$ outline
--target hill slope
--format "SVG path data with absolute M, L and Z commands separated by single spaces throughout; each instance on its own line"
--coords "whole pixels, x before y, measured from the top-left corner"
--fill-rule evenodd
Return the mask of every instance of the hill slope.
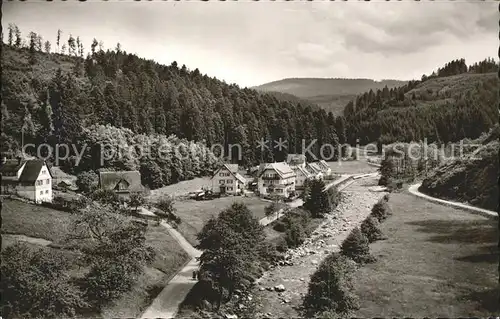
M 273 91 L 290 94 L 317 104 L 327 111 L 330 111 L 336 115 L 340 115 L 343 109 L 348 102 L 356 97 L 357 95 L 370 90 L 382 89 L 386 86 L 390 88 L 403 85 L 407 81 L 389 80 L 376 81 L 369 79 L 340 79 L 334 78 L 330 79 L 314 78 L 291 78 L 272 82 L 261 85 L 253 88 L 260 91 L 267 92 Z
M 487 59 L 468 67 L 463 60 L 452 61 L 429 77 L 423 75 L 422 80 L 409 82 L 403 86 L 392 89 L 386 89 L 366 92 L 347 104 L 344 110 L 345 124 L 348 143 L 355 144 L 358 139 L 361 144 L 371 143 L 377 141 L 387 144 L 394 142 L 407 142 L 427 139 L 428 142 L 455 142 L 465 138 L 477 138 L 484 132 L 488 131 L 498 120 L 498 77 L 496 73 L 498 66 L 493 60 Z
M 484 135 L 479 139 L 472 141 L 465 141 L 464 144 L 476 144 L 480 145 L 475 154 L 455 159 L 445 163 L 432 172 L 430 176 L 423 181 L 420 191 L 429 195 L 441 198 L 468 203 L 485 209 L 496 210 L 499 200 L 498 196 L 497 179 L 499 167 L 498 155 L 499 156 L 500 145 L 498 140 L 500 136 L 500 130 L 498 125 L 488 133 Z

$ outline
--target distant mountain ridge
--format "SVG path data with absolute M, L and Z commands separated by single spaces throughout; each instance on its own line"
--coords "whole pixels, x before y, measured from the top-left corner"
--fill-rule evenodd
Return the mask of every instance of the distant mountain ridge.
M 386 86 L 389 88 L 405 85 L 408 81 L 393 80 L 387 79 L 379 81 L 371 79 L 360 78 L 356 79 L 340 78 L 288 78 L 279 80 L 253 87 L 253 89 L 265 92 L 278 92 L 286 94 L 290 94 L 318 105 L 327 111 L 330 111 L 336 115 L 340 115 L 346 104 L 358 95 L 370 90 L 382 89 Z

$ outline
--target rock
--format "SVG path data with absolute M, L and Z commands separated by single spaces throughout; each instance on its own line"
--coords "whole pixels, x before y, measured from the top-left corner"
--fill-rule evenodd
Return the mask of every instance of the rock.
M 273 291 L 273 288 L 271 287 L 266 287 L 266 290 L 271 291 Z
M 313 260 L 312 259 L 311 264 L 316 265 L 318 264 L 318 261 L 317 260 Z
M 298 279 L 303 282 L 306 280 L 303 278 Z
M 259 289 L 260 291 L 264 291 L 267 289 L 263 287 L 260 287 Z
M 275 285 L 274 290 L 278 292 L 282 292 L 286 290 L 284 286 L 284 285 L 281 284 L 276 286 Z
M 225 317 L 227 319 L 238 319 L 238 316 L 234 314 L 226 314 Z
M 248 300 L 251 301 L 252 301 L 253 297 L 252 299 L 252 296 L 248 296 Z

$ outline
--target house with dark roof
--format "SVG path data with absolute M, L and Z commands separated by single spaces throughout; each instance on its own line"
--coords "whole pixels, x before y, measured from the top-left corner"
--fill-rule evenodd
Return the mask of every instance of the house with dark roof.
M 231 194 L 233 195 L 242 193 L 247 184 L 247 180 L 238 172 L 239 168 L 238 164 L 223 164 L 220 168 L 215 171 L 211 179 L 212 185 L 212 192 L 218 194 Z
M 99 176 L 98 187 L 101 189 L 110 190 L 114 191 L 119 197 L 125 199 L 129 199 L 131 193 L 139 193 L 144 192 L 145 188 L 141 183 L 141 175 L 139 171 L 100 171 Z
M 275 163 L 269 163 L 264 166 L 258 177 L 258 188 L 260 195 L 266 196 L 267 195 L 275 195 L 281 197 L 289 197 L 295 190 L 295 182 L 296 174 L 292 168 L 285 162 L 279 162 Z
M 1 188 L 2 194 L 14 194 L 27 199 L 37 202 L 52 202 L 53 195 L 52 192 L 52 174 L 45 161 L 44 160 L 32 159 L 28 160 L 20 158 L 15 159 L 3 159 L 0 167 L 1 179 Z

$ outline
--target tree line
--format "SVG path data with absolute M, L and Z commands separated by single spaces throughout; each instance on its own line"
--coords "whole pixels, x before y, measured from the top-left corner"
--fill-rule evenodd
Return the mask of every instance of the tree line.
M 272 95 L 226 83 L 202 73 L 198 69 L 190 70 L 184 65 L 179 66 L 176 61 L 167 66 L 125 52 L 119 44 L 112 50 L 106 50 L 94 40 L 89 53 L 83 58 L 83 50 L 78 50 L 78 37 L 73 41 L 68 38 L 69 55 L 33 52 L 36 58 L 29 61 L 30 49 L 17 46 L 14 40 L 6 45 L 4 76 L 2 80 L 3 105 L 1 110 L 8 115 L 7 126 L 2 138 L 10 148 L 16 148 L 15 141 L 20 141 L 20 128 L 25 125 L 28 139 L 43 136 L 42 140 L 64 142 L 79 139 L 82 128 L 94 124 L 110 125 L 127 129 L 137 134 L 155 134 L 172 135 L 189 140 L 203 142 L 209 147 L 215 144 L 222 144 L 227 159 L 249 167 L 263 161 L 283 161 L 288 153 L 300 152 L 314 140 L 318 140 L 311 149 L 316 156 L 320 156 L 320 145 L 327 143 L 335 147 L 339 141 L 336 130 L 336 117 L 314 105 L 304 105 L 300 102 L 279 99 Z M 256 147 L 261 140 L 277 141 L 281 139 L 287 141 L 286 148 L 275 148 L 276 144 L 268 142 L 263 149 Z M 234 148 L 229 156 L 230 144 L 242 146 L 242 155 Z M 25 63 L 18 63 L 24 59 L 15 56 L 26 57 Z M 338 155 L 326 152 L 326 156 Z
M 347 104 L 344 110 L 343 119 L 338 120 L 344 123 L 347 134 L 346 138 L 349 144 L 365 144 L 377 141 L 387 144 L 399 141 L 403 142 L 420 141 L 427 137 L 428 142 L 445 143 L 458 141 L 464 138 L 476 138 L 489 129 L 497 122 L 497 77 L 495 73 L 499 66 L 490 58 L 473 65 L 468 68 L 464 60 L 460 59 L 448 63 L 430 76 L 423 76 L 420 81 L 413 80 L 400 87 L 366 92 Z M 466 73 L 463 79 L 446 78 L 438 82 L 429 83 L 433 79 L 446 77 Z M 480 76 L 473 74 L 491 73 Z

